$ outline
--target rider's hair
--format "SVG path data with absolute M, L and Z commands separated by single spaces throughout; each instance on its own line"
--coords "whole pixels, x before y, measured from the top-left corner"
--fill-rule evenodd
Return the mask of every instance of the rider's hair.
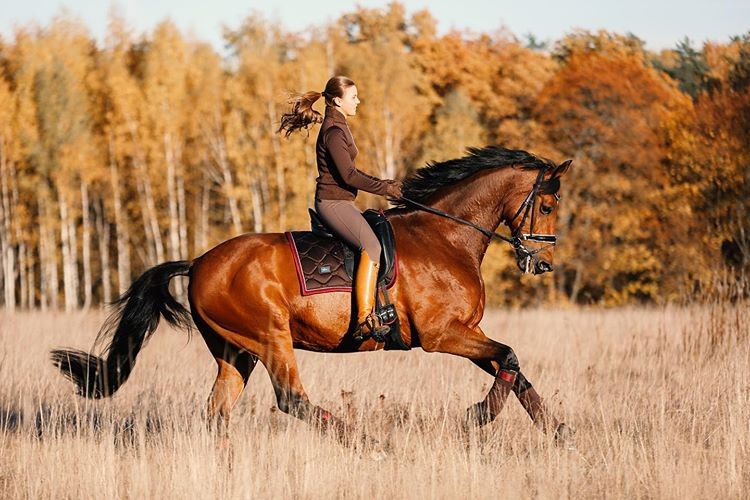
M 321 114 L 312 108 L 313 104 L 323 95 L 326 105 L 334 106 L 334 98 L 338 97 L 342 98 L 346 89 L 356 84 L 350 79 L 343 76 L 335 76 L 329 79 L 323 92 L 312 91 L 299 94 L 293 94 L 287 102 L 292 106 L 291 111 L 284 113 L 281 118 L 281 123 L 278 132 L 285 131 L 285 137 L 289 137 L 294 131 L 304 128 L 307 129 L 311 124 L 322 122 L 323 118 Z

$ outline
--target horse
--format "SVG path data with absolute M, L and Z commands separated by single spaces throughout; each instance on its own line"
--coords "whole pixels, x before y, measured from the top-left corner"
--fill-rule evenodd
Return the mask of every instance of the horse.
M 230 413 L 259 360 L 266 367 L 272 383 L 278 408 L 320 430 L 333 433 L 342 443 L 349 443 L 354 429 L 345 421 L 311 402 L 300 379 L 294 349 L 322 352 L 375 351 L 384 347 L 373 338 L 358 343 L 351 340 L 353 325 L 351 293 L 342 292 L 301 296 L 290 247 L 283 233 L 245 234 L 229 239 L 191 261 L 164 262 L 145 271 L 114 304 L 115 308 L 100 331 L 95 346 L 105 344 L 101 355 L 70 349 L 53 350 L 52 361 L 85 398 L 110 397 L 130 376 L 140 349 L 155 331 L 162 316 L 171 326 L 191 330 L 195 325 L 217 363 L 218 371 L 208 402 L 208 418 L 228 432 Z M 512 391 L 535 424 L 558 441 L 569 441 L 573 432 L 553 414 L 521 370 L 519 361 L 512 348 L 487 337 L 479 325 L 485 306 L 485 286 L 479 269 L 492 238 L 499 238 L 512 244 L 520 272 L 538 274 L 552 271 L 560 181 L 572 161 L 557 164 L 524 151 L 491 146 L 469 149 L 464 157 L 426 165 L 404 180 L 403 197 L 385 212 L 393 228 L 398 259 L 398 279 L 389 293 L 401 320 L 402 338 L 410 347 L 465 357 L 495 379 L 484 399 L 467 409 L 465 426 L 484 426 L 495 419 Z M 177 276 L 188 276 L 189 311 L 170 294 L 168 281 Z M 510 228 L 510 237 L 493 232 L 503 223 Z

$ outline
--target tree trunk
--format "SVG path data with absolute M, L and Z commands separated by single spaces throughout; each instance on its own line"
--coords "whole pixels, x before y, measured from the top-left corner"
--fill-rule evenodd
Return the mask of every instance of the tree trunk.
M 142 215 L 144 226 L 144 231 L 150 244 L 148 250 L 148 265 L 152 266 L 165 261 L 164 251 L 164 247 L 161 236 L 161 231 L 159 225 L 149 173 L 143 153 L 138 146 L 137 133 L 137 126 L 132 120 L 128 120 L 128 125 L 132 141 L 135 147 L 133 160 L 136 168 L 138 180 L 138 192 L 141 199 Z
M 285 179 L 285 167 L 277 134 L 275 132 L 274 120 L 276 119 L 276 111 L 273 101 L 269 99 L 267 107 L 268 113 L 270 137 L 272 146 L 274 166 L 276 175 L 276 184 L 278 195 L 278 230 L 282 231 L 286 229 L 286 197 L 287 193 Z
M 258 233 L 263 232 L 263 218 L 264 214 L 263 205 L 263 198 L 260 186 L 261 181 L 260 180 L 259 175 L 254 174 L 249 163 L 245 163 L 246 174 L 250 184 L 249 188 L 251 199 L 251 203 L 253 218 L 253 232 Z
M 95 214 L 96 231 L 98 235 L 101 272 L 102 292 L 102 303 L 109 304 L 112 300 L 111 273 L 109 255 L 110 227 L 104 216 L 105 209 L 103 199 L 100 198 L 98 203 L 94 203 L 93 207 Z
M 11 225 L 15 230 L 15 240 L 18 246 L 18 273 L 20 289 L 20 307 L 26 310 L 29 306 L 29 298 L 28 268 L 31 266 L 29 256 L 31 250 L 27 250 L 26 240 L 21 227 L 21 221 L 17 220 L 17 215 L 11 219 Z M 12 207 L 18 207 L 20 203 L 16 168 L 13 162 L 6 164 L 10 171 L 11 203 Z M 11 214 L 11 212 L 6 213 Z
M 69 234 L 70 226 L 68 221 L 69 219 L 68 206 L 63 194 L 58 185 L 58 203 L 60 219 L 60 233 L 63 264 L 63 284 L 65 312 L 72 311 L 77 305 L 74 297 L 75 289 L 73 282 L 73 259 L 71 245 L 71 235 Z
M 91 237 L 89 201 L 88 188 L 84 180 L 81 179 L 80 187 L 81 193 L 81 204 L 82 226 L 82 242 L 83 276 L 84 280 L 83 287 L 84 296 L 83 305 L 83 310 L 88 310 L 92 302 L 92 283 L 91 260 L 91 254 L 90 243 Z
M 110 163 L 109 167 L 113 198 L 113 203 L 115 223 L 115 232 L 117 252 L 117 257 L 118 295 L 124 293 L 127 289 L 130 283 L 130 277 L 131 273 L 130 264 L 130 252 L 128 238 L 128 230 L 123 213 L 121 193 L 119 178 L 119 168 L 117 164 L 112 139 L 110 139 Z M 148 231 L 144 224 L 145 231 L 148 235 Z
M 169 238 L 170 246 L 169 251 L 170 259 L 175 261 L 180 259 L 179 251 L 178 214 L 176 190 L 176 181 L 175 164 L 171 141 L 171 134 L 165 133 L 163 137 L 163 143 L 165 150 L 165 154 L 166 174 L 169 217 Z
M 0 253 L 2 253 L 2 272 L 4 287 L 3 301 L 6 311 L 11 312 L 15 310 L 15 257 L 11 239 L 11 203 L 8 183 L 7 166 L 7 160 L 5 156 L 4 142 L 0 142 Z
M 72 297 L 74 304 L 74 309 L 78 308 L 80 304 L 80 282 L 78 272 L 78 242 L 77 229 L 75 223 L 75 218 L 71 215 L 69 206 L 68 223 L 68 232 L 70 244 L 69 248 L 71 260 L 70 258 L 72 284 Z
M 17 237 L 19 242 L 18 247 L 18 266 L 19 288 L 19 304 L 21 309 L 28 309 L 28 292 L 27 288 L 28 284 L 27 272 L 28 266 L 27 249 L 25 243 L 20 239 L 20 235 L 17 230 Z
M 34 262 L 32 258 L 32 250 L 33 249 L 29 248 L 28 256 L 29 260 L 29 265 L 27 271 L 27 288 L 28 298 L 27 303 L 29 309 L 34 309 L 36 306 L 36 288 L 35 267 Z
M 210 179 L 204 168 L 202 176 L 202 183 L 200 195 L 196 192 L 196 196 L 195 209 L 195 219 L 198 225 L 194 234 L 194 252 L 197 256 L 207 250 L 208 242 L 209 213 L 210 203 Z
M 182 174 L 180 173 L 177 178 L 178 211 L 179 217 L 180 254 L 182 260 L 187 259 L 189 254 L 188 241 L 188 227 L 186 215 L 186 198 L 184 178 Z
M 227 156 L 225 143 L 223 137 L 220 137 L 217 142 L 217 149 L 216 156 L 221 170 L 223 183 L 224 193 L 227 198 L 231 215 L 234 235 L 242 234 L 243 233 L 241 215 L 239 208 L 238 200 L 235 194 L 235 188 L 234 181 Z
M 40 265 L 41 271 L 42 309 L 45 310 L 49 307 L 54 310 L 58 310 L 58 302 L 59 288 L 57 262 L 57 254 L 55 241 L 54 230 L 48 225 L 53 216 L 49 204 L 49 199 L 47 195 L 38 191 L 37 199 L 40 222 Z

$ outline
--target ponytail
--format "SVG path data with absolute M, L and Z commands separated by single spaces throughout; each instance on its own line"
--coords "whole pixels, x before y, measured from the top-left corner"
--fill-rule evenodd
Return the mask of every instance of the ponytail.
M 285 137 L 287 138 L 295 131 L 302 128 L 306 129 L 312 124 L 322 122 L 323 118 L 321 114 L 312 108 L 313 104 L 324 94 L 320 92 L 311 91 L 303 94 L 298 94 L 291 97 L 287 102 L 292 105 L 291 111 L 283 114 L 281 118 L 281 123 L 278 131 L 279 133 L 285 130 Z
M 289 99 L 288 103 L 292 105 L 291 111 L 283 114 L 281 118 L 281 123 L 278 132 L 285 130 L 285 137 L 289 137 L 294 131 L 304 128 L 307 129 L 311 124 L 323 122 L 323 116 L 312 108 L 313 104 L 322 96 L 325 97 L 326 105 L 333 106 L 335 97 L 343 97 L 345 89 L 355 85 L 352 80 L 344 76 L 335 76 L 329 79 L 323 92 L 315 92 L 315 91 L 294 95 Z

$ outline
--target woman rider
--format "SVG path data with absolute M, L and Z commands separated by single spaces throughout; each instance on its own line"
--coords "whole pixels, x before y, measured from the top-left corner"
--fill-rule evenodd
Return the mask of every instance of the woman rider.
M 316 142 L 316 158 L 319 175 L 316 180 L 315 209 L 330 229 L 342 239 L 361 252 L 360 259 L 355 278 L 355 289 L 357 309 L 357 327 L 354 333 L 355 339 L 362 339 L 374 333 L 382 335 L 388 331 L 389 327 L 381 324 L 374 312 L 375 293 L 381 250 L 380 243 L 354 202 L 358 190 L 396 199 L 401 197 L 401 182 L 394 180 L 382 180 L 357 170 L 354 164 L 358 151 L 347 123 L 347 117 L 354 116 L 359 102 L 356 84 L 342 75 L 330 78 L 323 92 L 309 92 L 291 97 L 292 110 L 282 116 L 279 131 L 285 130 L 286 138 L 296 130 L 308 127 L 312 123 L 322 123 Z M 325 117 L 311 107 L 321 96 L 325 98 Z

